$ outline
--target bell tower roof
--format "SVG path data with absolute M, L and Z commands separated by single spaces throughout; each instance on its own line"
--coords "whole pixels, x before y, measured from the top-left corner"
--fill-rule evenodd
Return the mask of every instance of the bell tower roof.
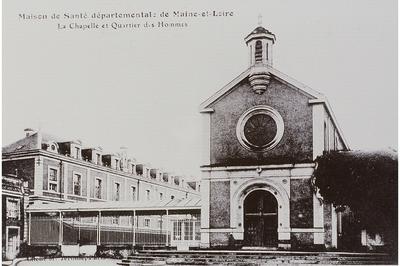
M 275 42 L 276 38 L 274 34 L 272 32 L 261 26 L 259 26 L 253 30 L 250 34 L 245 37 L 246 44 L 252 40 L 255 39 L 261 39 L 266 38 L 272 40 L 273 44 Z

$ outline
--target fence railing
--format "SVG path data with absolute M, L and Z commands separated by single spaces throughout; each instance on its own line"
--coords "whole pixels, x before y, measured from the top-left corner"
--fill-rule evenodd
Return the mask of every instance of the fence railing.
M 54 216 L 34 216 L 30 217 L 30 221 L 29 243 L 32 245 L 74 245 L 78 244 L 85 245 L 128 245 L 151 246 L 171 246 L 177 241 L 188 241 L 192 244 L 197 241 L 200 242 L 200 221 L 196 218 L 191 219 L 175 217 L 154 218 L 160 216 L 136 216 L 134 220 L 132 217 L 122 216 L 122 219 L 115 220 L 116 215 L 101 217 L 100 221 L 98 216 L 85 216 L 81 217 L 77 216 Z M 142 226 L 138 225 L 139 221 L 143 222 Z M 144 221 L 153 218 L 152 222 Z

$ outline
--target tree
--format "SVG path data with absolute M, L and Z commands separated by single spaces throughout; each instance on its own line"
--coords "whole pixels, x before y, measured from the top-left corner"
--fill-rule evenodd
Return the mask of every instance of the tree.
M 360 151 L 336 151 L 326 153 L 316 159 L 316 169 L 314 173 L 314 182 L 325 202 L 331 203 L 337 207 L 341 207 L 348 206 L 358 219 L 362 228 L 366 229 L 370 232 L 396 232 L 397 224 L 397 153 L 389 151 L 366 152 Z

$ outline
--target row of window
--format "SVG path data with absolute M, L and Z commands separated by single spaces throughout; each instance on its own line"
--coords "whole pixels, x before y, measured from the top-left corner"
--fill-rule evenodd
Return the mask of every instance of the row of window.
M 48 190 L 56 192 L 59 192 L 59 186 L 58 169 L 49 167 L 48 176 Z M 74 172 L 73 175 L 73 195 L 82 196 L 82 175 Z M 95 178 L 95 184 L 94 197 L 97 199 L 103 199 L 103 182 L 101 178 Z M 115 201 L 119 201 L 121 198 L 121 184 L 117 182 L 114 182 L 113 195 L 112 199 Z M 129 198 L 133 201 L 137 201 L 137 192 L 135 186 L 131 186 Z M 146 200 L 151 200 L 151 192 L 148 188 L 146 191 Z M 163 200 L 165 195 L 161 192 L 159 192 L 159 200 Z M 174 195 L 171 195 L 171 199 L 174 199 Z
M 106 217 L 102 217 L 102 219 L 101 223 L 104 224 L 125 225 L 136 225 L 135 220 L 133 216 L 129 217 L 120 216 L 116 215 L 117 216 Z M 66 217 L 64 217 L 64 221 L 73 225 L 80 222 L 87 224 L 96 224 L 97 222 L 96 217 L 80 217 L 78 221 L 76 218 Z M 142 221 L 142 226 L 145 227 L 150 227 L 151 225 L 151 218 L 144 218 Z M 163 222 L 162 218 L 157 218 L 157 228 L 162 229 L 163 223 Z
M 119 158 L 110 154 L 104 155 L 91 149 L 82 149 L 78 146 L 74 144 L 63 143 L 59 143 L 60 151 L 56 148 L 56 144 L 55 143 L 51 144 L 46 144 L 44 149 L 50 149 L 50 151 L 57 152 L 76 159 L 83 159 L 98 165 L 109 167 L 118 170 L 130 173 L 130 174 L 142 176 L 149 178 L 157 179 L 161 181 L 168 182 L 178 185 L 182 183 L 178 178 L 170 176 L 166 173 L 159 172 L 154 169 L 147 168 L 142 164 L 134 164 L 130 162 L 127 158 Z

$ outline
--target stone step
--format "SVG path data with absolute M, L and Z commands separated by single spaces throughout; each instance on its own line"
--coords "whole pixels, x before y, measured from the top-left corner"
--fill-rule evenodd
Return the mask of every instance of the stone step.
M 158 265 L 165 263 L 166 264 L 191 264 L 200 265 L 216 263 L 221 264 L 231 264 L 244 263 L 244 264 L 252 262 L 257 263 L 276 263 L 283 264 L 281 263 L 294 264 L 302 264 L 306 263 L 311 264 L 317 263 L 324 264 L 388 264 L 389 260 L 373 260 L 371 259 L 367 260 L 345 259 L 337 260 L 333 259 L 329 260 L 316 258 L 291 258 L 259 259 L 233 260 L 224 260 L 202 259 L 198 258 L 194 259 L 176 258 L 172 258 L 161 260 L 158 258 L 139 258 L 132 260 L 122 261 L 127 264 L 120 264 L 123 265 L 130 265 L 148 263 L 153 265 L 157 264 Z
M 216 259 L 220 260 L 221 259 L 239 260 L 244 259 L 274 259 L 278 257 L 290 259 L 304 259 L 305 256 L 309 259 L 340 260 L 384 260 L 388 258 L 385 256 L 328 256 L 322 255 L 318 256 L 314 255 L 313 256 L 287 255 L 243 255 L 222 255 L 200 254 L 153 254 L 155 255 L 149 254 L 142 254 L 140 253 L 134 256 L 129 256 L 128 259 L 134 259 L 139 257 L 142 258 L 156 258 L 160 259 L 167 258 L 199 258 Z
M 338 252 L 296 252 L 290 251 L 288 252 L 274 251 L 208 251 L 204 250 L 200 251 L 162 251 L 157 250 L 153 251 L 141 251 L 121 261 L 118 265 L 130 266 L 143 265 L 269 265 L 273 264 L 277 265 L 288 264 L 306 264 L 351 265 L 373 265 L 394 264 L 394 258 L 382 253 L 360 253 Z
M 172 256 L 170 255 L 179 256 L 190 256 L 194 255 L 198 256 L 200 254 L 204 255 L 217 256 L 264 256 L 268 255 L 281 256 L 318 256 L 341 257 L 380 257 L 384 257 L 388 254 L 380 253 L 375 253 L 371 254 L 365 253 L 356 253 L 352 254 L 340 253 L 329 253 L 321 252 L 319 253 L 315 252 L 309 253 L 305 252 L 299 253 L 301 252 L 287 252 L 283 253 L 277 252 L 175 252 L 167 251 L 163 252 L 157 251 L 159 252 L 149 251 L 140 251 L 137 253 L 142 255 L 159 256 Z

